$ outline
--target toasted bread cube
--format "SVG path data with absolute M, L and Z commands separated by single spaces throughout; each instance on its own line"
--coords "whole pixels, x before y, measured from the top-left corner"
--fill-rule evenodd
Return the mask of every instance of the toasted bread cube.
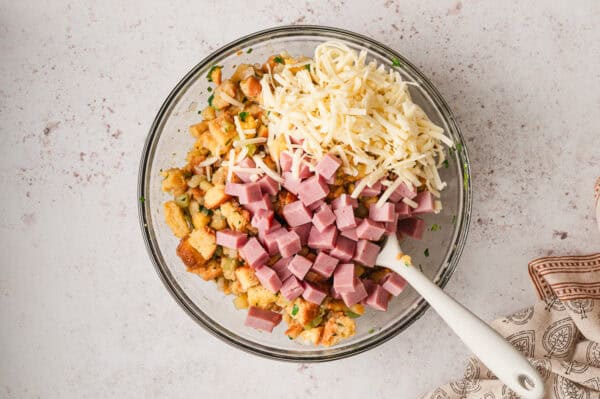
M 255 275 L 254 270 L 247 266 L 242 266 L 244 267 L 239 267 L 235 269 L 235 275 L 240 284 L 241 289 L 243 292 L 247 292 L 249 288 L 250 288 L 259 284 L 259 281 Z
M 190 233 L 190 229 L 184 215 L 182 208 L 175 203 L 175 201 L 168 201 L 163 205 L 164 210 L 165 220 L 171 229 L 174 235 L 179 238 L 182 238 L 186 236 Z
M 347 338 L 355 334 L 356 328 L 355 321 L 341 312 L 332 312 L 325 324 L 320 343 L 325 346 L 331 346 L 339 343 L 342 339 Z
M 180 241 L 176 251 L 178 256 L 182 259 L 183 263 L 187 266 L 188 270 L 199 268 L 203 266 L 206 262 L 206 259 L 202 257 L 200 253 L 189 243 L 189 239 L 186 237 Z
M 198 275 L 206 281 L 216 279 L 222 276 L 222 270 L 218 261 L 214 260 L 210 260 L 204 265 L 198 268 L 188 269 L 189 272 L 193 273 Z
M 207 227 L 202 227 L 204 228 L 196 229 L 190 233 L 189 240 L 190 244 L 206 259 L 210 259 L 213 255 L 217 248 L 216 241 L 216 236 L 213 230 Z
M 201 122 L 193 125 L 189 127 L 189 131 L 192 136 L 196 138 L 200 138 L 202 133 L 203 133 L 208 130 L 208 123 L 207 121 L 203 121 Z
M 296 339 L 300 343 L 306 345 L 317 345 L 320 343 L 324 328 L 322 327 L 316 327 L 304 331 L 300 333 Z
M 248 302 L 250 306 L 255 306 L 260 308 L 267 309 L 271 307 L 277 300 L 277 295 L 260 285 L 255 285 L 257 286 L 250 287 L 247 292 L 248 298 Z
M 181 169 L 173 168 L 166 171 L 162 171 L 162 175 L 164 178 L 162 182 L 162 189 L 164 192 L 168 192 L 176 196 L 184 194 L 188 188 L 186 180 L 184 175 Z
M 208 190 L 205 194 L 204 201 L 204 206 L 209 209 L 214 209 L 218 207 L 230 198 L 225 192 L 225 185 L 215 185 Z

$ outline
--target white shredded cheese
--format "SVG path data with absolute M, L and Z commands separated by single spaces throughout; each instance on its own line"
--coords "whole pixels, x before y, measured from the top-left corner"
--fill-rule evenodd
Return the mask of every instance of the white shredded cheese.
M 273 170 L 268 167 L 264 162 L 263 159 L 256 155 L 252 157 L 258 168 L 260 168 L 266 175 L 270 177 L 274 180 L 280 183 L 283 183 L 283 178 L 279 175 Z
M 407 205 L 414 209 L 418 207 L 418 203 L 406 197 L 402 199 L 402 203 L 403 202 Z
M 209 166 L 215 163 L 220 159 L 216 157 L 210 157 L 205 160 L 199 163 L 198 166 L 200 167 L 204 167 Z
M 244 108 L 244 104 L 235 99 L 224 92 L 222 90 L 219 94 L 220 97 L 224 100 L 230 104 L 240 108 Z

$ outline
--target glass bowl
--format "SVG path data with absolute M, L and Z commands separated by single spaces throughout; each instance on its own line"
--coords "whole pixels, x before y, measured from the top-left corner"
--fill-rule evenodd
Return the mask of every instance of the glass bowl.
M 197 64 L 173 89 L 160 109 L 152 125 L 143 151 L 139 174 L 139 214 L 142 231 L 149 254 L 161 279 L 174 298 L 191 317 L 208 331 L 230 344 L 252 353 L 275 359 L 306 362 L 331 360 L 350 356 L 372 348 L 395 336 L 423 315 L 428 305 L 410 286 L 399 296 L 391 300 L 387 313 L 369 309 L 358 319 L 356 335 L 335 346 L 327 348 L 301 345 L 288 339 L 283 332 L 286 328 L 284 321 L 271 334 L 244 327 L 245 311 L 236 310 L 232 302 L 233 296 L 225 296 L 213 282 L 205 282 L 196 275 L 186 272 L 185 267 L 175 253 L 178 241 L 164 221 L 161 204 L 169 198 L 161 190 L 161 169 L 184 165 L 186 153 L 195 140 L 188 133 L 188 126 L 201 120 L 197 112 L 206 105 L 209 83 L 205 76 L 212 65 L 224 65 L 223 73 L 226 77 L 241 63 L 262 63 L 271 55 L 285 50 L 290 54 L 311 56 L 315 47 L 323 41 L 337 40 L 356 50 L 366 50 L 369 58 L 390 66 L 394 58 L 400 61 L 398 69 L 405 79 L 418 83 L 418 87 L 409 86 L 413 100 L 422 107 L 432 121 L 442 127 L 457 144 L 457 150 L 449 152 L 449 167 L 441 169 L 441 177 L 449 184 L 442 194 L 444 207 L 441 213 L 424 217 L 429 227 L 434 223 L 442 227 L 435 231 L 427 230 L 422 241 L 408 240 L 402 243 L 403 249 L 423 271 L 441 287 L 445 286 L 456 267 L 467 236 L 471 205 L 471 191 L 468 159 L 463 139 L 455 120 L 446 103 L 427 78 L 397 52 L 367 37 L 339 29 L 315 26 L 287 26 L 265 30 L 249 35 L 224 46 Z

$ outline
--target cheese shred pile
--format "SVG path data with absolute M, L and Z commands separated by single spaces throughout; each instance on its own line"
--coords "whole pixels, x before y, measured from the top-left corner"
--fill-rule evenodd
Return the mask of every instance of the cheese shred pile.
M 452 140 L 444 135 L 443 129 L 431 122 L 423 110 L 412 101 L 408 88 L 409 82 L 403 81 L 399 72 L 366 60 L 366 51 L 357 52 L 338 42 L 326 42 L 315 48 L 314 59 L 281 63 L 262 77 L 261 105 L 267 112 L 269 123 L 268 147 L 283 140 L 291 153 L 302 153 L 305 159 L 319 161 L 326 153 L 333 153 L 342 160 L 342 171 L 351 176 L 365 176 L 357 185 L 352 195 L 356 198 L 366 186 L 370 186 L 381 180 L 387 188 L 383 194 L 383 202 L 403 182 L 410 186 L 419 187 L 423 185 L 436 197 L 445 186 L 437 171 L 446 158 L 442 144 L 453 146 Z

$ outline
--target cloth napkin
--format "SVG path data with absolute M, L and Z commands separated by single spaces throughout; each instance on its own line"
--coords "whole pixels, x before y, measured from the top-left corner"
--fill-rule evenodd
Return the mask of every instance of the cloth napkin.
M 491 323 L 493 327 L 529 359 L 545 381 L 545 398 L 558 399 L 600 399 L 600 253 L 584 256 L 545 257 L 529 262 L 529 274 L 540 301 L 536 304 Z M 463 378 L 440 387 L 425 395 L 423 399 L 515 399 L 519 397 L 503 384 L 476 358 L 471 358 L 468 362 Z M 600 229 L 600 177 L 595 186 L 595 207 Z

